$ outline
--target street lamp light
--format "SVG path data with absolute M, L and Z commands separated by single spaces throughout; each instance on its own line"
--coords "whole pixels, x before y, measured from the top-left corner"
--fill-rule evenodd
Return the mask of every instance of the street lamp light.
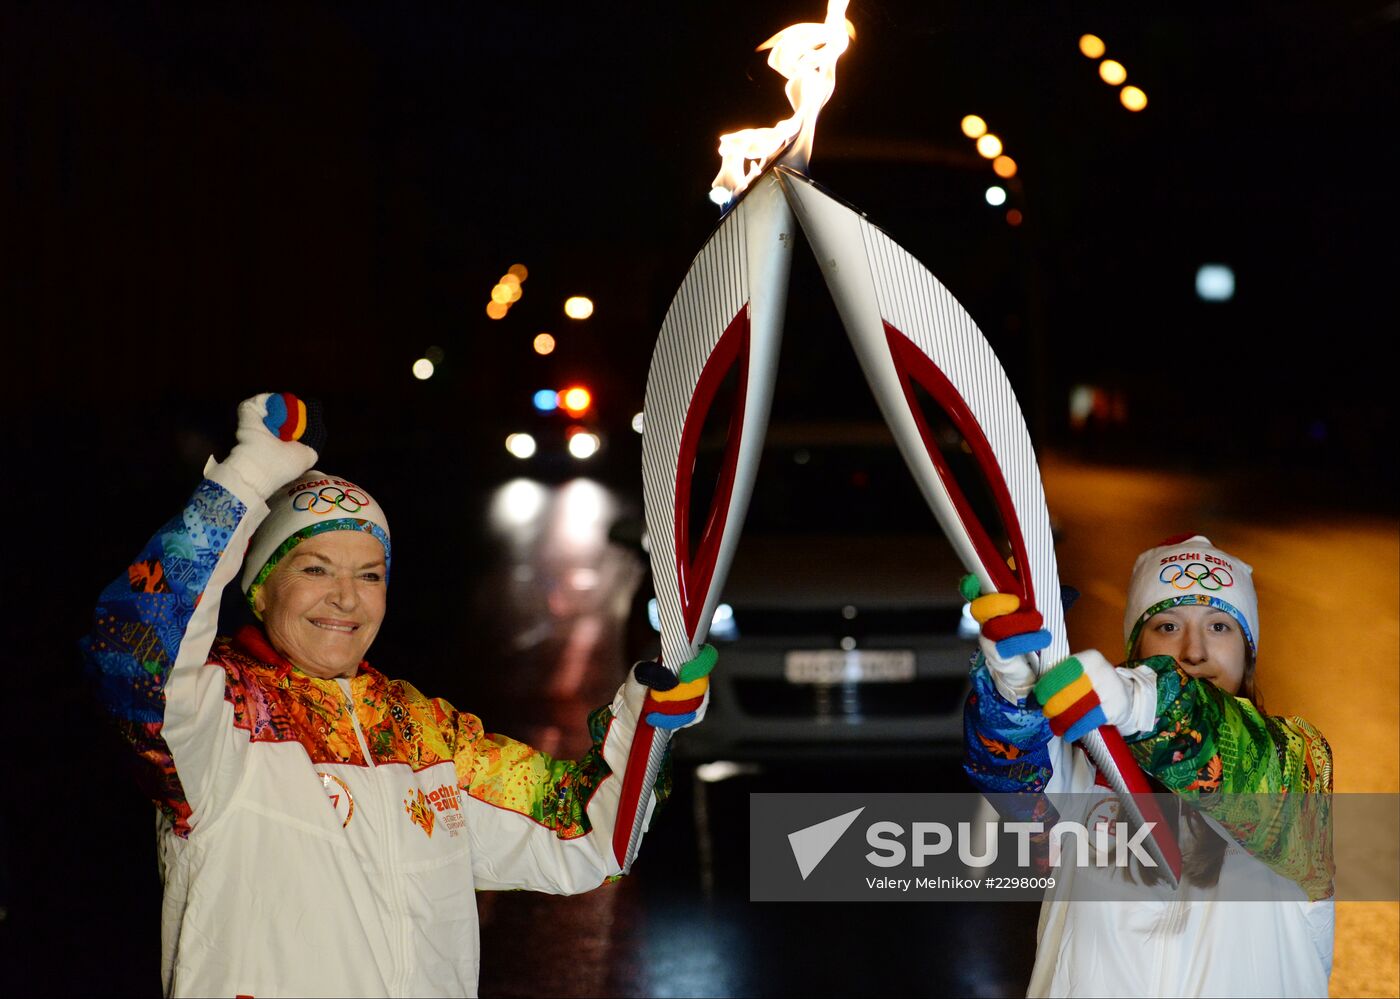
M 1110 59 L 1106 59 L 1099 65 L 1099 74 L 1104 82 L 1113 86 L 1118 86 L 1125 82 L 1127 78 L 1126 68 L 1120 62 Z

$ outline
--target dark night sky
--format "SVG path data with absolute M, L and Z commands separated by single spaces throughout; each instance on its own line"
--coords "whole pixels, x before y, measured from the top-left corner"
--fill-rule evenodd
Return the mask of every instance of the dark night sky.
M 787 22 L 821 17 L 822 5 L 806 1 L 667 10 L 411 5 L 9 4 L 0 13 L 0 207 L 8 405 L 18 436 L 3 499 L 23 523 L 83 522 L 96 502 L 123 550 L 145 535 L 152 511 L 177 504 L 208 453 L 228 447 L 237 399 L 281 387 L 326 400 L 332 433 L 321 464 L 361 477 L 410 523 L 442 495 L 507 473 L 501 437 L 530 419 L 530 392 L 578 379 L 596 388 L 596 421 L 615 441 L 603 471 L 635 491 L 637 446 L 625 426 L 640 405 L 651 345 L 667 303 L 717 215 L 706 198 L 718 132 L 785 114 L 780 79 L 752 48 Z M 1307 481 L 1337 502 L 1386 503 L 1396 482 L 1388 353 L 1394 328 L 1397 3 L 1189 6 L 1075 5 L 1073 13 L 1026 13 L 1025 5 L 859 1 L 848 12 L 859 29 L 818 130 L 812 175 L 868 212 L 954 289 L 999 351 L 1043 441 L 1072 447 L 1065 416 L 1069 387 L 1083 381 L 1123 393 L 1130 421 L 1094 444 L 1103 454 L 1154 463 L 1266 467 L 1284 484 Z M 802 414 L 824 397 L 871 409 L 859 385 L 824 386 L 831 355 L 844 350 L 825 291 L 799 253 L 776 413 Z M 986 117 L 1022 166 L 1011 196 L 1027 222 L 1014 230 L 981 197 L 992 176 L 957 127 L 969 111 Z M 1075 45 L 1083 31 L 1098 32 L 1152 101 L 1140 116 L 1125 112 Z M 1239 278 L 1234 302 L 1207 306 L 1193 297 L 1194 268 L 1213 259 L 1232 263 Z M 531 267 L 522 302 L 499 324 L 483 315 L 491 284 L 516 260 Z M 598 301 L 596 317 L 581 325 L 562 318 L 562 298 L 580 291 Z M 102 561 L 63 532 L 42 543 L 83 567 Z M 431 344 L 446 352 L 437 377 L 420 384 L 409 366 Z M 543 361 L 528 346 L 542 328 L 559 333 L 560 349 Z
M 371 484 L 402 528 L 434 525 L 444 497 L 481 489 L 513 472 L 500 440 L 530 422 L 532 390 L 580 379 L 596 389 L 596 421 L 613 443 L 595 472 L 639 493 L 638 441 L 625 427 L 641 402 L 652 343 L 668 301 L 717 217 L 707 197 L 717 133 L 785 115 L 780 79 L 752 49 L 784 24 L 823 16 L 823 5 L 808 1 L 651 11 L 435 4 L 178 5 L 45 3 L 0 9 L 0 207 L 8 412 L 18 437 L 0 495 L 21 531 L 20 562 L 71 567 L 44 627 L 79 633 L 87 600 L 166 512 L 178 508 L 207 455 L 231 444 L 235 402 L 259 390 L 288 388 L 326 401 L 332 434 L 320 464 Z M 1043 442 L 1146 463 L 1269 473 L 1269 488 L 1393 510 L 1395 421 L 1387 356 L 1394 325 L 1397 3 L 1213 6 L 1075 5 L 1073 13 L 1026 13 L 1025 5 L 857 1 L 848 11 L 858 30 L 818 129 L 811 175 L 868 212 L 957 293 L 997 349 Z M 828 297 L 806 255 L 797 254 L 775 419 L 825 407 L 874 412 L 852 372 Z M 1010 201 L 1027 219 L 1015 230 L 982 197 L 993 176 L 958 128 L 970 111 L 986 117 L 1022 166 Z M 1068 388 L 1082 381 L 1122 393 L 1130 420 L 1086 445 L 1067 432 Z M 1140 116 L 1125 111 L 1076 47 L 1083 31 L 1099 33 L 1152 102 Z M 531 268 L 523 299 L 501 323 L 483 315 L 491 284 L 517 260 Z M 1196 266 L 1227 260 L 1239 275 L 1235 301 L 1206 306 L 1192 294 Z M 561 316 L 562 298 L 581 291 L 597 300 L 596 317 L 580 325 Z M 414 381 L 409 366 L 431 344 L 446 354 L 431 382 Z M 561 338 L 550 359 L 534 357 L 529 341 L 544 328 Z M 26 621 L 12 647 L 33 646 Z
M 785 110 L 779 80 L 751 48 L 785 22 L 821 16 L 811 0 L 646 14 L 610 4 L 600 13 L 470 5 L 293 5 L 292 12 L 241 5 L 41 5 L 7 10 L 0 25 L 0 125 L 5 145 L 6 321 L 23 394 L 80 396 L 144 425 L 141 400 L 226 400 L 273 383 L 331 397 L 347 392 L 383 416 L 490 418 L 540 377 L 527 345 L 534 331 L 564 325 L 558 302 L 576 288 L 598 299 L 598 317 L 564 344 L 549 373 L 599 378 L 605 417 L 635 410 L 654 331 L 685 266 L 715 219 L 705 196 L 719 130 L 769 122 Z M 1075 15 L 1022 13 L 1023 4 L 856 3 L 849 12 L 859 31 L 819 130 L 812 174 L 869 212 L 959 292 L 1015 372 L 1024 337 L 1045 337 L 1053 399 L 1070 381 L 1127 379 L 1138 365 L 1204 367 L 1327 410 L 1317 377 L 1382 382 L 1359 360 L 1394 316 L 1384 282 L 1393 270 L 1395 4 L 1254 5 L 1223 16 L 1200 4 L 1127 14 L 1117 5 L 1077 5 Z M 979 199 L 989 170 L 936 161 L 968 158 L 957 121 L 971 110 L 989 119 L 1021 164 L 1026 227 L 1014 233 Z M 1152 99 L 1142 116 L 1124 112 L 1074 45 L 1084 30 L 1099 32 Z M 1240 297 L 1227 307 L 1204 308 L 1190 294 L 1196 265 L 1219 258 L 1237 267 Z M 481 313 L 494 278 L 517 259 L 533 270 L 523 303 L 499 325 Z M 414 384 L 407 368 L 429 343 L 444 347 L 448 361 L 433 386 Z M 1183 356 L 1196 336 L 1216 360 Z M 433 393 L 453 396 L 449 409 L 432 409 Z

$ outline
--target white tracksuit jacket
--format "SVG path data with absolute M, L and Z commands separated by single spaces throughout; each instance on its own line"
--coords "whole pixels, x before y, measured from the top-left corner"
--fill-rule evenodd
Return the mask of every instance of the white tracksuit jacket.
M 637 787 L 624 791 L 624 774 L 645 689 L 630 678 L 610 705 L 590 717 L 595 747 L 579 762 L 558 761 L 511 740 L 484 732 L 479 719 L 364 666 L 352 680 L 310 678 L 281 659 L 256 629 L 216 641 L 219 600 L 268 507 L 213 462 L 186 509 L 155 536 L 127 573 L 104 590 L 84 652 L 102 701 L 140 756 L 140 779 L 158 807 L 159 847 L 164 886 L 162 976 L 166 995 L 335 996 L 476 995 L 480 939 L 474 889 L 529 889 L 564 894 L 590 890 L 620 872 L 613 838 L 624 839 L 637 806 Z
M 1288 997 L 1327 997 L 1333 954 L 1335 899 L 1308 901 L 1297 897 L 1297 887 L 1266 867 L 1231 839 L 1217 885 L 1203 888 L 1184 881 L 1170 900 L 1116 901 L 1075 900 L 1096 897 L 1092 889 L 1077 884 L 1077 879 L 1121 875 L 1067 864 L 1056 870 L 1057 882 L 1043 900 L 1038 927 L 1036 960 L 1027 993 L 1028 997 L 1118 997 L 1134 986 L 1151 996 Z M 1046 791 L 1088 793 L 1099 789 L 1108 800 L 1113 792 L 1096 784 L 1096 773 L 1085 753 L 1055 737 L 1050 744 L 1056 773 Z M 1276 895 L 1277 901 L 1234 901 L 1228 886 L 1265 881 Z M 1094 822 L 1088 815 L 1072 817 L 1091 828 Z M 1212 821 L 1216 834 L 1229 838 L 1229 833 Z
M 1057 879 L 1043 900 L 1038 928 L 1036 957 L 1027 995 L 1032 997 L 1149 996 L 1327 996 L 1333 953 L 1334 900 L 1310 882 L 1316 901 L 1308 901 L 1297 885 L 1249 854 L 1232 835 L 1202 811 L 1207 823 L 1228 843 L 1217 884 L 1208 888 L 1184 882 L 1171 896 L 1109 901 L 1099 899 L 1121 897 L 1121 872 L 1064 864 L 1050 871 Z M 1095 769 L 1082 749 L 1053 735 L 1038 706 L 1008 704 L 995 689 L 985 665 L 979 660 L 971 675 L 973 689 L 966 706 L 967 742 L 965 769 L 976 786 L 1010 806 L 1024 792 L 1042 790 L 1086 814 L 1062 816 L 1095 829 L 1102 803 L 1114 804 L 1111 790 L 1098 784 Z M 1269 739 L 1297 738 L 1294 743 L 1266 741 L 1262 725 L 1251 730 L 1261 756 L 1313 767 L 1308 776 L 1322 795 L 1331 791 L 1331 754 L 1320 734 L 1299 719 L 1290 719 L 1287 732 L 1280 725 L 1269 731 Z M 1105 892 L 1095 878 L 1120 879 L 1118 891 Z M 1243 756 L 1245 736 L 1237 736 L 1232 751 Z M 1158 729 L 1175 728 L 1159 713 Z M 1234 898 L 1266 898 L 1270 901 L 1238 901 Z M 1260 785 L 1254 791 L 1278 790 Z

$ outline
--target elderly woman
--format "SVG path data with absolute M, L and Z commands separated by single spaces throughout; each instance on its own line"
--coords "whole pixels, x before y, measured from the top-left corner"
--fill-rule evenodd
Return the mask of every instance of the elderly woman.
M 260 395 L 240 405 L 237 445 L 224 462 L 211 461 L 186 508 L 157 533 L 128 571 L 103 592 L 84 652 L 104 705 L 139 755 L 141 783 L 158 808 L 159 850 L 164 883 L 162 976 L 166 995 L 475 995 L 480 949 L 474 889 L 529 889 L 564 894 L 587 891 L 620 872 L 613 833 L 625 840 L 643 782 L 625 780 L 633 737 L 645 726 L 680 728 L 702 716 L 712 652 L 687 667 L 671 691 L 647 690 L 634 675 L 589 721 L 594 746 L 580 761 L 558 761 L 508 738 L 484 732 L 480 719 L 376 671 L 364 659 L 385 615 L 392 552 L 387 518 L 368 492 L 347 480 L 310 470 L 317 453 L 297 440 L 307 428 L 306 406 L 292 395 Z M 241 588 L 262 626 L 216 638 L 220 594 L 241 569 Z M 641 673 L 654 687 L 668 684 L 655 669 Z

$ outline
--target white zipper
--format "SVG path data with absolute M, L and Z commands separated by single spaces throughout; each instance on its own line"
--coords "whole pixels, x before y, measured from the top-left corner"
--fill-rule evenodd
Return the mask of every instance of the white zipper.
M 407 909 L 399 876 L 398 845 L 394 835 L 393 810 L 390 805 L 388 813 L 382 817 L 384 833 L 380 844 L 386 857 L 385 874 L 388 889 L 399 911 L 394 919 L 398 932 L 391 937 L 395 966 L 394 980 L 389 983 L 391 995 L 402 996 L 406 994 L 408 966 L 408 945 L 406 929 Z M 374 788 L 370 799 L 378 800 L 383 797 L 377 772 L 379 768 L 370 752 L 367 741 L 357 716 L 351 680 L 341 677 L 336 680 L 343 694 L 346 706 Z

